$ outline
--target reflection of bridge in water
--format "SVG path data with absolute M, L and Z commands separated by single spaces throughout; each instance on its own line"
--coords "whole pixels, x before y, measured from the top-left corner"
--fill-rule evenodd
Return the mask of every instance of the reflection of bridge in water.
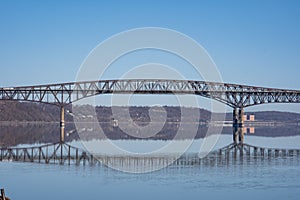
M 1 160 L 24 161 L 50 163 L 83 163 L 87 162 L 92 163 L 102 160 L 104 164 L 112 159 L 117 159 L 117 157 L 100 157 L 96 160 L 91 154 L 69 145 L 64 142 L 65 133 L 64 132 L 65 123 L 64 116 L 65 115 L 64 108 L 67 105 L 85 98 L 102 94 L 182 94 L 197 95 L 216 100 L 233 108 L 233 144 L 212 153 L 213 155 L 217 154 L 222 158 L 228 158 L 232 156 L 266 156 L 270 157 L 275 156 L 298 155 L 300 150 L 291 150 L 262 148 L 244 144 L 244 134 L 243 130 L 244 124 L 244 108 L 251 106 L 269 103 L 300 103 L 300 90 L 289 90 L 232 84 L 199 81 L 183 80 L 163 80 L 141 79 L 139 80 L 105 80 L 78 82 L 20 87 L 14 87 L 0 88 L 0 100 L 27 101 L 45 103 L 56 105 L 61 107 L 60 132 L 60 143 L 36 147 L 22 148 L 1 148 Z M 192 157 L 184 160 L 182 157 L 175 162 L 191 162 Z M 156 158 L 144 158 L 147 159 L 159 160 L 163 158 L 158 157 Z M 196 163 L 203 159 L 198 159 L 194 155 Z M 137 158 L 131 157 L 128 162 Z
M 206 157 L 200 158 L 198 153 L 184 154 L 179 157 L 176 155 L 162 155 L 150 156 L 138 155 L 134 156 L 118 155 L 102 155 L 92 154 L 82 149 L 70 145 L 66 143 L 57 143 L 55 144 L 48 144 L 39 146 L 22 148 L 23 147 L 15 148 L 1 148 L 0 161 L 30 162 L 34 163 L 55 164 L 65 164 L 69 165 L 73 164 L 78 165 L 101 165 L 117 167 L 140 168 L 142 171 L 144 166 L 151 167 L 160 166 L 164 166 L 170 163 L 175 166 L 194 165 L 204 166 L 225 165 L 235 161 L 254 160 L 261 159 L 284 158 L 300 157 L 300 149 L 283 149 L 259 147 L 251 145 L 239 143 L 233 143 L 217 150 L 212 151 Z

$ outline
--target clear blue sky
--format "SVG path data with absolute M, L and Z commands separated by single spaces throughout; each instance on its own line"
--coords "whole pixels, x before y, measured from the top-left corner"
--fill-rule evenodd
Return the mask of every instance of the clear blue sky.
M 255 1 L 213 1 L 137 1 L 68 1 L 19 1 L 0 0 L 0 66 L 1 72 L 0 87 L 74 81 L 80 65 L 89 52 L 102 41 L 114 34 L 133 28 L 153 26 L 173 29 L 181 32 L 193 38 L 207 50 L 217 65 L 225 82 L 283 88 L 300 89 L 300 1 L 279 1 L 273 0 L 265 1 L 261 0 Z

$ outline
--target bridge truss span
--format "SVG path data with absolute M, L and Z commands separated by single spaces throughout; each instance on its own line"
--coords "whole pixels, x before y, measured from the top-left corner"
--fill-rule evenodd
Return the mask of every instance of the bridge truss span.
M 183 94 L 198 95 L 216 100 L 234 108 L 242 108 L 260 104 L 273 103 L 300 103 L 300 90 L 289 90 L 242 85 L 223 83 L 187 80 L 170 80 L 148 79 L 135 79 L 125 80 L 105 80 L 91 81 L 75 82 L 56 84 L 42 85 L 22 87 L 12 87 L 0 88 L 0 100 L 31 101 L 58 105 L 61 106 L 89 97 L 102 94 L 133 94 Z

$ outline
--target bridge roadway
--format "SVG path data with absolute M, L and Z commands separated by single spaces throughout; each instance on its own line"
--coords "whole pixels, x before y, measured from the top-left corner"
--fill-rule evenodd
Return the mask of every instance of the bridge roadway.
M 43 85 L 16 87 L 8 87 L 0 88 L 0 100 L 28 101 L 52 104 L 57 105 L 61 107 L 61 117 L 60 122 L 61 126 L 60 142 L 64 143 L 64 106 L 91 96 L 103 94 L 190 94 L 197 95 L 216 100 L 225 104 L 233 108 L 233 143 L 244 142 L 244 134 L 242 130 L 244 125 L 243 116 L 245 107 L 269 103 L 300 103 L 300 90 L 293 90 L 270 88 L 259 87 L 235 84 L 211 82 L 191 80 L 170 80 L 148 79 L 132 79 L 128 80 L 124 79 L 121 80 L 106 80 L 88 81 L 64 83 Z

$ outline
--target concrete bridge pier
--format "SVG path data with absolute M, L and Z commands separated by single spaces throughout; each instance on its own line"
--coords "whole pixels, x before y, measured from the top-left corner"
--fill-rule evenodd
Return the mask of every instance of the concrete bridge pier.
M 244 117 L 244 112 L 243 108 L 234 108 L 233 113 L 233 141 L 235 144 L 239 142 L 239 143 L 243 143 L 244 141 L 244 135 L 243 131 L 244 123 L 243 115 Z
M 60 147 L 60 161 L 62 165 L 63 159 L 63 146 L 65 138 L 65 110 L 63 106 L 61 106 L 60 113 L 60 145 L 59 143 Z
M 233 120 L 232 124 L 233 130 L 233 142 L 236 143 L 237 143 L 238 139 L 238 109 L 234 108 L 233 113 Z
M 65 107 L 61 106 L 60 115 L 60 143 L 64 143 L 65 135 L 64 131 L 65 129 L 65 119 L 64 108 Z

